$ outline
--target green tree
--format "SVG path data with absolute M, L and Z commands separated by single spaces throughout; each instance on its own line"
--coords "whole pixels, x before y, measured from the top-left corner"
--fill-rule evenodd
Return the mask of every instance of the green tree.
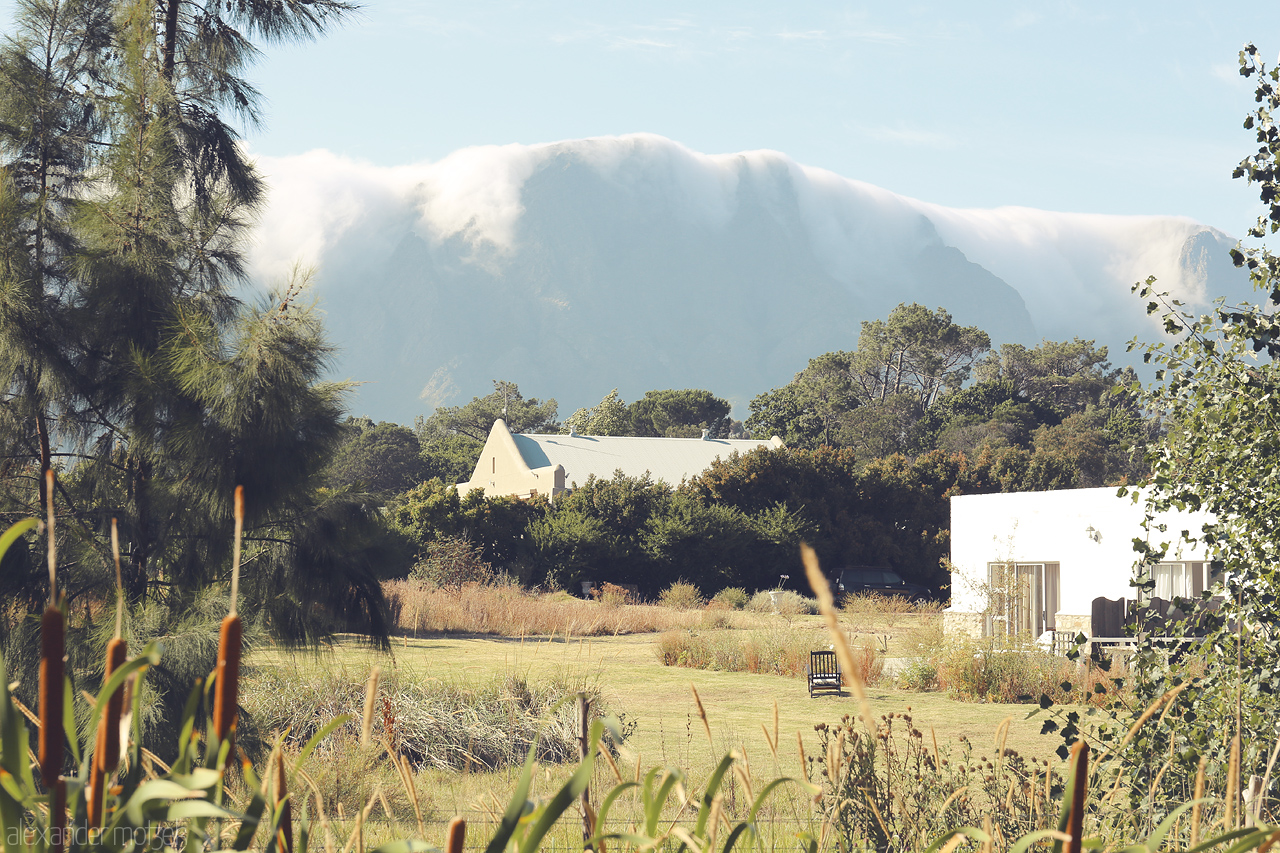
M 485 442 L 496 420 L 502 418 L 512 433 L 551 433 L 559 431 L 556 400 L 524 399 L 515 383 L 495 380 L 493 392 L 485 397 L 476 397 L 463 406 L 437 408 L 430 417 L 415 419 L 414 430 L 421 445 L 421 453 L 426 466 L 425 477 L 438 477 L 450 483 L 466 481 L 473 472 Z
M 384 637 L 388 628 L 374 568 L 381 548 L 378 519 L 364 506 L 318 492 L 320 470 L 338 437 L 345 386 L 320 380 L 331 354 L 313 306 L 305 298 L 305 273 L 258 303 L 244 304 L 234 292 L 244 277 L 242 250 L 262 185 L 225 124 L 226 110 L 251 109 L 252 90 L 237 77 L 256 49 L 225 23 L 233 17 L 267 41 L 287 33 L 291 17 L 319 15 L 328 1 L 309 9 L 272 3 L 225 9 L 170 2 L 159 8 L 174 27 L 158 27 L 153 3 L 130 0 L 109 4 L 22 0 L 18 35 L 2 55 L 0 215 L 4 226 L 0 279 L 6 297 L 0 315 L 0 361 L 13 369 L 1 403 L 6 446 L 22 456 L 9 469 L 33 475 L 59 455 L 76 463 L 64 467 L 59 494 L 63 554 L 80 566 L 73 597 L 108 597 L 114 585 L 106 539 L 108 519 L 119 518 L 126 590 L 132 604 L 150 603 L 176 619 L 210 584 L 225 580 L 230 566 L 231 494 L 242 483 L 248 495 L 244 607 L 260 612 L 279 638 L 312 639 L 339 620 Z M 34 442 L 12 439 L 24 423 L 40 420 L 43 411 L 57 414 Z M 30 513 L 34 488 L 5 509 Z
M 892 310 L 885 321 L 864 321 L 857 350 L 851 358 L 851 367 L 865 399 L 882 401 L 891 396 L 906 394 L 916 398 L 922 409 L 928 409 L 945 391 L 958 389 L 968 379 L 972 366 L 991 347 L 988 335 L 976 327 L 962 327 L 955 323 L 949 313 L 941 308 L 933 311 L 914 303 L 910 305 L 900 304 Z
M 725 437 L 728 433 L 730 404 L 703 389 L 685 389 L 681 390 L 652 390 L 628 407 L 631 435 L 639 436 L 698 437 L 702 429 L 708 429 L 713 437 Z
M 1221 582 L 1206 592 L 1197 626 L 1204 638 L 1191 641 L 1189 652 L 1171 659 L 1154 643 L 1142 641 L 1130 665 L 1137 708 L 1114 704 L 1098 738 L 1114 744 L 1126 735 L 1140 708 L 1173 689 L 1163 714 L 1178 724 L 1136 727 L 1124 761 L 1123 791 L 1128 793 L 1131 808 L 1157 822 L 1194 793 L 1201 759 L 1216 767 L 1237 766 L 1231 754 L 1233 735 L 1241 738 L 1237 779 L 1264 776 L 1275 735 L 1275 689 L 1280 680 L 1280 544 L 1274 525 L 1279 510 L 1280 426 L 1274 401 L 1280 390 L 1280 316 L 1280 258 L 1264 244 L 1240 245 L 1232 254 L 1237 265 L 1248 269 L 1255 287 L 1269 299 L 1270 306 L 1216 304 L 1214 310 L 1197 318 L 1156 290 L 1154 278 L 1134 287 L 1152 313 L 1163 315 L 1165 330 L 1176 342 L 1142 346 L 1145 360 L 1157 366 L 1155 383 L 1143 395 L 1148 407 L 1165 413 L 1169 433 L 1152 450 L 1150 488 L 1142 495 L 1149 510 L 1205 510 L 1214 520 L 1199 530 L 1169 530 L 1153 526 L 1134 545 L 1139 557 L 1134 585 L 1148 594 L 1153 588 L 1152 567 L 1183 541 L 1200 541 L 1221 568 Z M 1280 109 L 1280 73 L 1260 62 L 1253 44 L 1240 53 L 1241 74 L 1256 78 L 1256 107 L 1244 123 L 1256 136 L 1258 151 L 1241 162 L 1234 175 L 1258 186 L 1266 211 L 1248 233 L 1256 241 L 1280 231 L 1280 129 L 1274 120 Z M 1206 795 L 1221 795 L 1221 782 L 1211 778 Z M 1277 796 L 1275 777 L 1261 797 Z M 1160 632 L 1176 634 L 1183 625 Z M 1181 603 L 1189 611 L 1197 602 Z
M 347 418 L 344 438 L 336 448 L 326 470 L 326 478 L 332 487 L 370 491 L 384 497 L 403 491 L 428 479 L 417 436 L 412 430 L 398 424 L 383 422 L 375 424 L 367 418 Z
M 0 195 L 0 374 L 6 377 L 0 409 L 0 453 L 7 462 L 0 468 L 0 479 L 17 474 L 25 485 L 10 495 L 10 510 L 43 505 L 46 496 L 43 474 L 53 463 L 54 430 L 59 419 L 70 433 L 75 412 L 66 400 L 75 383 L 69 353 L 73 332 L 67 327 L 74 294 L 74 267 L 79 246 L 73 223 L 76 204 L 86 190 L 94 143 L 101 131 L 102 117 L 89 93 L 105 64 L 105 48 L 111 44 L 111 18 L 108 6 L 90 2 L 21 3 L 17 10 L 15 35 L 0 48 Z
M 825 424 L 811 407 L 804 391 L 799 382 L 794 382 L 758 395 L 749 402 L 750 414 L 745 423 L 746 428 L 753 436 L 778 435 L 789 448 L 811 448 L 821 444 Z
M 917 304 L 901 304 L 892 310 L 886 320 L 864 321 L 856 351 L 834 351 L 815 357 L 788 385 L 753 398 L 746 426 L 756 435 L 777 434 L 791 447 L 854 446 L 867 458 L 910 449 L 913 422 L 948 393 L 957 391 L 969 376 L 973 364 L 991 347 L 988 335 L 975 327 L 960 327 L 943 308 L 932 311 Z
M 912 432 L 921 414 L 918 401 L 913 395 L 897 394 L 882 400 L 871 401 L 846 413 L 843 419 L 840 434 L 841 443 L 853 449 L 857 456 L 868 461 L 906 452 L 909 447 Z
M 1131 369 L 1114 369 L 1109 362 L 1107 347 L 1078 338 L 1063 342 L 1045 341 L 1031 349 L 1019 344 L 1005 344 L 977 364 L 975 371 L 978 382 L 1007 381 L 1015 399 L 1051 407 L 1063 417 L 1102 402 L 1104 395 L 1118 384 L 1128 385 L 1137 378 Z
M 616 388 L 611 391 L 594 407 L 578 409 L 563 424 L 565 429 L 573 429 L 582 435 L 603 436 L 620 436 L 629 435 L 631 426 L 627 406 L 621 399 Z
M 815 358 L 785 386 L 758 396 L 750 402 L 751 415 L 745 423 L 754 435 L 779 435 L 789 447 L 840 446 L 846 444 L 844 429 L 850 412 L 867 401 L 855 381 L 851 353 L 838 351 L 824 354 Z

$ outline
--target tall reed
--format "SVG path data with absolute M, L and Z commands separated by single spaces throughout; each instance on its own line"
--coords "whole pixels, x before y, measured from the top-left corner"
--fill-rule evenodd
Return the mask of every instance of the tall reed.
M 55 477 L 52 470 L 45 470 L 47 524 L 46 528 L 50 599 L 41 619 L 41 656 L 39 668 L 39 762 L 42 781 L 51 794 L 50 815 L 51 843 L 54 850 L 62 849 L 66 817 L 66 795 L 65 784 L 61 777 L 64 749 L 63 727 L 65 664 L 65 621 L 58 599 L 56 564 L 57 560 L 54 496 Z
M 213 727 L 219 743 L 223 744 L 233 735 L 237 712 L 239 676 L 242 650 L 242 621 L 237 612 L 240 558 L 244 515 L 244 503 L 243 486 L 236 486 L 234 501 L 234 526 L 233 559 L 229 613 L 221 622 L 215 681 L 215 696 L 213 714 Z
M 90 828 L 96 829 L 102 826 L 107 781 L 120 761 L 120 721 L 123 709 L 123 684 L 110 693 L 106 708 L 99 722 L 88 792 L 88 823 Z M 127 656 L 127 644 L 122 637 L 124 601 L 121 571 L 117 520 L 113 517 L 111 527 L 111 539 L 117 586 L 117 602 L 115 632 L 106 649 L 103 681 L 104 687 L 116 669 L 124 664 Z

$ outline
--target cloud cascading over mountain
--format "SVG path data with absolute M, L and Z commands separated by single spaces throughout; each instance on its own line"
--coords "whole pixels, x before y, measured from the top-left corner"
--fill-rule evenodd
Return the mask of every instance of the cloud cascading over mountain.
M 1246 299 L 1249 281 L 1228 260 L 1233 238 L 1187 218 L 1057 213 L 1025 208 L 962 210 L 929 204 L 795 162 L 773 150 L 705 156 L 657 135 L 637 134 L 534 145 L 489 146 L 460 150 L 435 163 L 381 169 L 323 152 L 259 161 L 274 190 L 257 231 L 251 266 L 260 281 L 281 280 L 297 261 L 317 268 L 316 287 L 331 338 L 341 349 L 335 373 L 362 382 L 352 409 L 375 418 L 407 422 L 434 407 L 486 394 L 495 378 L 516 381 L 527 396 L 556 397 L 564 415 L 617 387 L 628 401 L 653 388 L 703 387 L 732 400 L 741 416 L 751 396 L 784 383 L 814 355 L 856 346 L 861 321 L 882 318 L 901 301 L 946 308 L 961 323 L 986 329 L 995 343 L 1086 337 L 1107 345 L 1121 364 L 1127 340 L 1161 333 L 1129 288 L 1149 275 L 1193 309 L 1204 309 L 1217 295 Z

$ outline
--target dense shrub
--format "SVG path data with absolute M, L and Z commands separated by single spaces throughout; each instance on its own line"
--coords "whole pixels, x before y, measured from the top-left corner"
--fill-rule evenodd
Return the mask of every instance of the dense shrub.
M 523 589 L 512 583 L 498 583 L 493 585 L 465 584 L 458 590 L 445 590 L 412 580 L 384 582 L 383 588 L 391 609 L 393 623 L 401 633 L 463 633 L 518 637 L 559 635 L 594 636 L 656 632 L 678 628 L 702 626 L 714 613 L 697 610 L 677 610 L 656 605 L 604 606 L 577 598 L 562 592 L 541 594 Z
M 661 592 L 659 599 L 659 603 L 664 606 L 679 609 L 697 609 L 705 606 L 706 601 L 697 586 L 686 581 L 681 580 L 673 583 Z
M 997 732 L 995 753 L 978 755 L 967 738 L 961 735 L 958 746 L 938 742 L 915 726 L 909 708 L 906 714 L 890 713 L 874 721 L 875 735 L 870 737 L 862 723 L 847 715 L 838 725 L 817 724 L 818 745 L 809 761 L 818 771 L 811 777 L 824 788 L 818 806 L 835 831 L 837 849 L 900 851 L 926 849 L 925 839 L 940 837 L 947 829 L 962 826 L 988 826 L 1009 839 L 1055 826 L 1062 788 L 1060 780 L 1045 779 L 1054 772 L 1047 762 L 1025 758 L 1006 748 Z M 871 807 L 848 808 L 849 803 L 867 804 Z
M 759 673 L 801 678 L 806 676 L 811 651 L 828 647 L 821 642 L 826 638 L 825 632 L 806 628 L 791 628 L 781 622 L 764 629 L 727 631 L 683 630 L 664 632 L 659 640 L 656 652 L 663 665 L 722 671 Z M 859 674 L 865 683 L 877 683 L 883 676 L 883 660 L 868 645 L 854 645 L 852 649 Z
M 404 568 L 401 578 L 414 563 L 425 558 L 432 542 L 441 538 L 466 537 L 482 549 L 482 558 L 496 569 L 526 582 L 531 581 L 534 558 L 533 540 L 527 536 L 529 524 L 548 506 L 545 498 L 522 501 L 512 497 L 486 498 L 481 491 L 475 490 L 463 496 L 452 486 L 435 478 L 402 494 L 387 509 L 386 524 L 405 544 L 410 553 L 417 555 Z
M 776 613 L 786 616 L 811 615 L 817 613 L 817 605 L 816 600 L 801 595 L 793 591 L 783 590 L 777 596 Z M 747 609 L 760 613 L 775 613 L 774 596 L 768 591 L 761 591 L 754 594 L 747 605 Z
M 415 766 L 442 769 L 494 769 L 520 765 L 537 735 L 538 759 L 552 763 L 576 760 L 578 730 L 572 703 L 557 704 L 577 691 L 577 687 L 559 683 L 530 683 L 516 676 L 501 677 L 479 686 L 410 680 L 391 672 L 381 682 L 374 717 L 373 739 L 405 757 Z M 284 733 L 285 743 L 299 748 L 324 725 L 342 713 L 353 716 L 321 749 L 333 752 L 358 740 L 364 713 L 366 680 L 312 668 L 261 668 L 244 679 L 240 701 L 262 730 Z M 601 708 L 598 695 L 592 699 L 593 708 Z
M 623 586 L 606 581 L 596 586 L 593 591 L 593 597 L 601 603 L 613 607 L 637 603 L 637 596 L 633 590 Z
M 719 591 L 712 597 L 710 604 L 727 609 L 740 610 L 744 609 L 750 600 L 750 596 L 741 587 L 727 587 Z
M 897 674 L 895 680 L 896 684 L 899 688 L 919 692 L 924 692 L 937 690 L 939 686 L 939 669 L 936 663 L 931 660 L 922 658 L 909 661 Z
M 416 563 L 410 574 L 410 578 L 442 588 L 457 590 L 467 583 L 489 584 L 496 579 L 497 574 L 491 565 L 484 560 L 481 549 L 474 545 L 467 538 L 459 536 L 443 536 L 428 544 L 426 556 Z

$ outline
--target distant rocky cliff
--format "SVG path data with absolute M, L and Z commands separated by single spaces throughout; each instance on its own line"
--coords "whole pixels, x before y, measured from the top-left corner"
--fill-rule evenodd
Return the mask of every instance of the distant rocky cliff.
M 945 307 L 959 322 L 984 328 L 996 343 L 1080 336 L 1100 339 L 1121 363 L 1128 338 L 1160 334 L 1128 287 L 1151 274 L 1195 308 L 1220 295 L 1244 299 L 1249 286 L 1227 257 L 1234 240 L 1185 218 L 1062 214 L 1029 209 L 965 210 L 942 208 L 795 163 L 776 151 L 706 157 L 655 135 L 636 135 L 546 144 L 466 149 L 436 163 L 383 170 L 320 153 L 262 163 L 274 186 L 272 204 L 263 217 L 253 263 L 260 279 L 278 278 L 296 259 L 317 265 L 317 292 L 333 340 L 341 349 L 334 373 L 363 382 L 352 408 L 363 415 L 406 422 L 435 406 L 488 393 L 493 379 L 515 380 L 527 395 L 558 398 L 563 415 L 617 387 L 628 401 L 655 387 L 704 387 L 735 402 L 741 415 L 750 396 L 784 383 L 817 353 L 855 347 L 861 321 L 882 318 L 900 301 Z

